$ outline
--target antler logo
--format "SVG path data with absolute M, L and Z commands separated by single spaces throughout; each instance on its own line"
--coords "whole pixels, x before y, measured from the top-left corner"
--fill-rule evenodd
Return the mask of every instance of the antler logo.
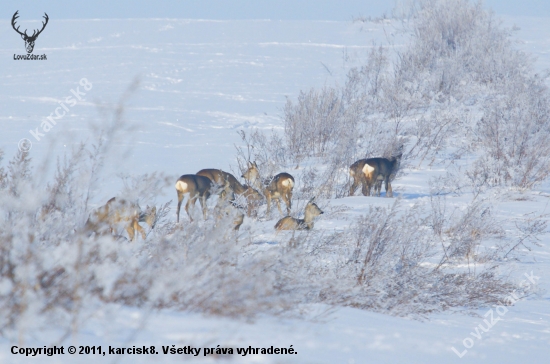
M 45 22 L 41 22 L 43 23 L 42 29 L 38 30 L 34 30 L 33 34 L 30 37 L 27 33 L 27 30 L 24 32 L 19 31 L 19 25 L 16 29 L 16 20 L 19 16 L 18 15 L 18 11 L 16 11 L 12 18 L 12 26 L 15 31 L 20 34 L 22 38 L 25 42 L 25 46 L 28 54 L 32 53 L 34 48 L 35 42 L 39 34 L 43 31 L 47 24 L 49 19 L 47 14 L 45 12 Z

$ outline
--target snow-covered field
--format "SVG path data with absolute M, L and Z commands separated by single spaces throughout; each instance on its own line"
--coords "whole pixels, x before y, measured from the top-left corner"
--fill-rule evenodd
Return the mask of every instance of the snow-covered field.
M 8 21 L 0 21 L 0 70 L 0 145 L 9 160 L 15 153 L 20 140 L 27 137 L 32 143 L 31 155 L 37 163 L 62 152 L 89 135 L 94 122 L 101 118 L 96 105 L 100 103 L 115 104 L 134 79 L 140 82 L 137 91 L 131 94 L 125 117 L 136 129 L 116 142 L 121 147 L 112 153 L 130 150 L 114 173 L 139 174 L 160 171 L 176 180 L 181 174 L 194 173 L 203 168 L 217 168 L 236 171 L 235 145 L 240 143 L 239 130 L 282 128 L 281 115 L 286 96 L 294 100 L 301 90 L 327 85 L 341 84 L 348 69 L 361 63 L 374 42 L 397 49 L 407 41 L 407 35 L 397 33 L 395 24 L 389 21 L 375 23 L 311 21 L 223 21 L 155 19 L 151 20 L 88 20 L 52 22 L 36 42 L 35 54 L 47 53 L 48 61 L 13 61 L 13 54 L 24 54 L 23 42 L 12 30 Z M 349 308 L 309 307 L 306 316 L 297 318 L 259 317 L 250 322 L 175 311 L 148 311 L 111 305 L 99 309 L 77 334 L 56 342 L 64 334 L 56 330 L 25 333 L 23 347 L 38 347 L 49 344 L 131 347 L 151 346 L 202 347 L 293 347 L 297 355 L 268 355 L 230 356 L 234 362 L 259 363 L 439 363 L 470 362 L 507 363 L 522 361 L 543 364 L 550 355 L 550 241 L 546 233 L 542 238 L 542 247 L 534 247 L 521 262 L 511 263 L 514 274 L 511 280 L 519 284 L 525 274 L 539 276 L 533 291 L 539 293 L 519 301 L 500 316 L 494 308 L 486 307 L 477 311 L 478 316 L 455 313 L 434 314 L 422 322 Z M 177 362 L 194 359 L 213 362 L 221 358 L 183 355 L 127 355 L 98 357 L 91 355 L 70 355 L 30 358 L 9 353 L 11 346 L 19 343 L 0 338 L 0 363 L 136 362 Z M 495 213 L 509 220 L 531 212 L 549 213 L 550 184 L 545 182 L 534 190 L 525 192 L 503 192 L 495 204 Z M 517 24 L 521 29 L 516 34 L 520 47 L 538 57 L 536 67 L 541 70 L 550 67 L 550 47 L 548 19 L 526 18 L 505 18 L 506 24 Z M 410 170 L 394 183 L 395 191 L 411 204 L 429 197 L 428 177 L 445 172 L 435 167 L 431 170 Z M 28 130 L 41 130 L 41 124 L 78 86 L 85 95 L 38 142 Z M 371 206 L 390 206 L 393 199 L 356 196 L 329 201 L 329 206 L 347 205 L 345 216 L 351 218 L 362 214 Z M 328 231 L 345 228 L 347 222 L 320 218 L 315 228 Z M 106 180 L 98 206 L 116 193 L 118 184 Z M 159 192 L 159 203 L 176 198 L 171 187 Z M 491 316 L 483 316 L 492 309 L 494 326 L 486 332 L 479 330 Z M 466 203 L 467 197 L 450 197 L 452 204 Z M 259 224 L 264 235 L 275 220 Z

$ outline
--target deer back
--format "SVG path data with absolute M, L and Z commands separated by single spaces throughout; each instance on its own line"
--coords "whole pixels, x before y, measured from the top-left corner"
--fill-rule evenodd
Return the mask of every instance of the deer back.
M 225 172 L 221 170 L 215 169 L 203 169 L 196 174 L 199 175 L 204 176 L 211 179 L 211 181 L 221 186 L 224 186 L 228 184 L 230 189 L 237 194 L 241 194 L 245 192 L 245 188 L 231 173 Z
M 276 231 L 277 230 L 303 230 L 307 229 L 307 225 L 306 225 L 304 220 L 302 219 L 297 219 L 290 216 L 286 216 L 278 221 L 275 226 Z
M 137 204 L 120 198 L 113 197 L 104 205 L 95 210 L 90 216 L 85 226 L 85 230 L 90 231 L 94 231 L 97 233 L 105 233 L 109 227 L 111 229 L 122 222 L 125 226 L 137 224 L 140 222 L 146 222 L 152 229 L 156 219 L 156 207 L 146 209 L 146 211 L 141 211 Z
M 175 187 L 179 194 L 184 194 L 188 193 L 192 196 L 202 196 L 209 194 L 212 183 L 208 177 L 196 175 L 189 174 L 187 175 L 182 175 L 177 181 Z
M 244 185 L 245 190 L 243 194 L 241 195 L 249 202 L 260 202 L 264 199 L 261 193 L 252 187 L 247 185 Z
M 276 192 L 283 193 L 292 190 L 294 186 L 295 182 L 293 176 L 287 173 L 283 172 L 276 175 L 271 181 L 268 185 L 266 189 L 271 192 Z
M 391 159 L 381 158 L 371 158 L 366 160 L 366 164 L 370 166 L 373 170 L 374 180 L 380 176 L 384 178 L 388 178 L 392 175 L 395 175 L 398 166 L 401 158 L 401 156 L 396 157 L 392 157 Z M 365 167 L 362 169 L 365 170 Z

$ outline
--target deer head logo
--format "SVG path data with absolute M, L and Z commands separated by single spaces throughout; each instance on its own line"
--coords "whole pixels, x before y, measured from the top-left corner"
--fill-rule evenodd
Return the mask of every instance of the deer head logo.
M 12 26 L 15 31 L 20 34 L 22 38 L 25 42 L 25 46 L 28 54 L 32 53 L 34 48 L 35 42 L 39 34 L 43 31 L 47 24 L 49 19 L 47 14 L 45 12 L 45 22 L 41 22 L 43 23 L 42 29 L 38 30 L 34 30 L 33 34 L 30 37 L 27 33 L 27 30 L 24 32 L 19 31 L 19 25 L 16 29 L 16 20 L 19 16 L 18 15 L 18 11 L 16 11 L 12 18 Z

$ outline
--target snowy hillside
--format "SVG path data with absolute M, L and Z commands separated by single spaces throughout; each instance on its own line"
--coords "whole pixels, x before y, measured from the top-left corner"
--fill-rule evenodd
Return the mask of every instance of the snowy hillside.
M 298 111 L 300 91 L 345 88 L 350 69 L 363 66 L 382 45 L 389 63 L 396 61 L 412 42 L 411 26 L 395 19 L 372 22 L 282 21 L 231 21 L 149 19 L 53 21 L 36 42 L 35 54 L 47 54 L 47 61 L 15 61 L 12 56 L 25 53 L 23 42 L 7 21 L 0 22 L 0 121 L 1 125 L 0 158 L 1 225 L 0 300 L 0 362 L 5 363 L 123 363 L 216 362 L 220 359 L 240 363 L 378 363 L 547 362 L 550 352 L 550 239 L 547 230 L 550 184 L 547 178 L 530 185 L 488 183 L 466 186 L 458 176 L 476 172 L 469 169 L 483 153 L 484 143 L 458 134 L 465 129 L 475 135 L 478 120 L 491 114 L 483 105 L 502 96 L 482 82 L 474 85 L 450 71 L 451 92 L 427 93 L 413 101 L 431 99 L 394 123 L 409 126 L 425 117 L 459 120 L 463 129 L 442 129 L 449 139 L 412 148 L 423 136 L 404 129 L 403 135 L 387 136 L 383 119 L 395 113 L 378 110 L 366 116 L 378 134 L 352 135 L 357 150 L 348 153 L 342 144 L 330 150 L 353 156 L 343 161 L 317 154 L 295 157 L 255 138 L 252 152 L 238 132 L 285 135 L 285 116 L 290 115 L 287 98 Z M 291 216 L 302 217 L 307 200 L 314 195 L 325 213 L 316 219 L 313 233 L 296 232 L 300 248 L 289 249 L 292 232 L 276 233 L 273 227 L 281 216 L 274 207 L 270 219 L 262 205 L 257 218 L 246 217 L 235 243 L 216 245 L 220 229 L 211 214 L 208 222 L 201 221 L 198 202 L 194 213 L 199 221 L 192 223 L 182 209 L 182 225 L 175 225 L 177 177 L 207 168 L 220 168 L 241 177 L 243 162 L 250 154 L 276 173 L 286 171 L 297 178 Z M 133 244 L 108 237 L 94 239 L 79 232 L 91 211 L 122 191 L 168 212 L 156 230 Z M 379 156 L 393 148 L 372 144 L 405 139 L 403 168 L 392 184 L 395 198 L 364 196 L 359 191 L 348 197 L 348 166 L 360 158 Z M 381 263 L 370 267 L 372 288 L 347 288 L 353 268 L 347 268 L 354 255 L 352 240 L 376 230 L 383 221 L 393 224 L 388 239 L 399 238 L 418 250 L 407 252 L 411 266 L 393 265 L 401 247 L 393 246 L 391 255 L 380 254 Z M 504 18 L 504 26 L 518 25 L 512 46 L 536 57 L 533 69 L 541 74 L 550 66 L 549 19 Z M 11 354 L 12 346 L 30 347 L 82 345 L 108 347 L 155 346 L 158 355 L 69 355 L 29 357 Z M 91 187 L 48 201 L 56 170 L 56 159 L 77 150 L 80 142 L 97 146 L 98 140 L 104 140 L 105 162 L 82 153 L 66 166 L 71 184 Z M 294 348 L 294 355 L 239 355 L 236 348 Z M 33 143 L 29 153 L 34 178 L 25 174 L 26 163 L 15 161 L 22 138 Z M 72 271 L 71 288 L 55 294 L 68 298 L 50 297 L 47 288 Z M 473 241 L 474 249 L 457 258 L 444 258 L 458 240 Z M 162 354 L 162 347 L 203 348 L 199 356 Z M 471 285 L 445 286 L 454 273 L 476 276 Z M 47 131 L 43 125 L 64 104 L 69 110 Z M 229 356 L 203 355 L 205 349 L 219 347 L 236 350 Z M 422 274 L 439 265 L 447 269 L 440 280 Z M 399 288 L 400 279 L 411 271 L 417 281 Z M 88 253 L 90 270 L 81 268 L 75 262 Z M 507 305 L 495 304 L 509 297 L 517 297 Z M 12 267 L 10 259 L 31 264 Z M 84 165 L 99 173 L 82 172 Z M 329 192 L 319 182 L 332 183 Z M 116 112 L 123 105 L 122 123 Z M 367 108 L 376 108 L 376 95 Z M 26 284 L 15 286 L 15 276 Z M 213 212 L 215 198 L 207 204 Z

